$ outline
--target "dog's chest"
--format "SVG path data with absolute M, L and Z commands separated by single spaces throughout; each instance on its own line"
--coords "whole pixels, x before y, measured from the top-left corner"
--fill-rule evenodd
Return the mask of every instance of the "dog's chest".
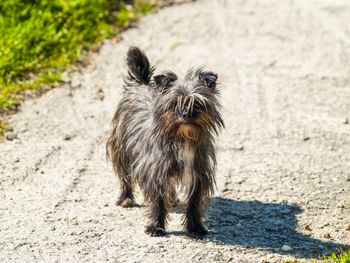
M 183 172 L 182 179 L 183 183 L 191 183 L 189 182 L 193 180 L 193 166 L 195 154 L 195 150 L 189 143 L 185 143 L 183 147 L 180 149 L 179 154 L 179 159 L 182 161 L 183 165 Z

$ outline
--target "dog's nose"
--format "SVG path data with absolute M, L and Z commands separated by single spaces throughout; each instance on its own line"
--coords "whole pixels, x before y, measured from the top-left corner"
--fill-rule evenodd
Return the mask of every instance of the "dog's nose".
M 185 109 L 182 114 L 183 118 L 186 119 L 187 119 L 188 113 L 187 109 L 186 111 Z
M 188 119 L 191 118 L 191 112 L 190 112 L 186 109 L 185 109 L 182 114 L 182 115 L 184 119 Z

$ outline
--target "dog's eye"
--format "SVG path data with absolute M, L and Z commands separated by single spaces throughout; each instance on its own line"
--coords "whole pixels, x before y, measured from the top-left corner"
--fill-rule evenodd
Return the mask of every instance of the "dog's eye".
M 194 106 L 194 110 L 198 110 L 196 111 L 201 110 L 202 110 L 204 106 L 205 105 L 200 104 L 202 103 L 196 102 L 195 101 L 193 108 Z

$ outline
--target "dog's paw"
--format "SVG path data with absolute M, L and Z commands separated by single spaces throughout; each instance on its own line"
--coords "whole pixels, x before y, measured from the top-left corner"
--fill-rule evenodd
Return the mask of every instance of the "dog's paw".
M 147 226 L 145 232 L 147 234 L 153 237 L 160 236 L 164 236 L 166 232 L 165 231 L 163 228 L 155 226 Z
M 205 228 L 201 226 L 202 227 L 199 227 L 195 229 L 187 230 L 186 234 L 188 234 L 186 235 L 192 238 L 199 239 L 206 235 L 207 233 L 208 235 L 208 231 Z
M 117 201 L 116 204 L 118 206 L 124 207 L 125 208 L 132 207 L 136 204 L 134 202 L 131 198 L 125 197 L 127 198 L 122 198 Z

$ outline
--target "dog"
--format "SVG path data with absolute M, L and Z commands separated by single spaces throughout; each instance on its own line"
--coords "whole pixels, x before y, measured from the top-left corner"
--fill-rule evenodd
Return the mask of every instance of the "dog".
M 145 232 L 152 236 L 162 236 L 166 234 L 165 229 L 169 208 L 173 206 L 178 202 L 177 191 L 180 186 L 185 193 L 187 206 L 184 221 L 186 233 L 189 237 L 200 238 L 208 233 L 203 224 L 204 215 L 213 194 L 215 185 L 214 173 L 216 162 L 214 147 L 214 136 L 225 125 L 219 111 L 221 107 L 218 98 L 219 92 L 216 86 L 217 74 L 201 69 L 190 69 L 182 80 L 173 71 L 166 71 L 161 74 L 153 76 L 155 69 L 150 63 L 143 51 L 136 47 L 131 47 L 127 54 L 128 75 L 124 79 L 124 88 L 123 95 L 112 120 L 112 132 L 107 142 L 106 149 L 108 159 L 112 161 L 114 171 L 118 176 L 121 188 L 121 192 L 117 205 L 124 207 L 132 207 L 135 203 L 133 193 L 134 187 L 137 183 L 143 192 L 145 201 L 149 204 L 148 214 L 150 221 L 146 228 Z

